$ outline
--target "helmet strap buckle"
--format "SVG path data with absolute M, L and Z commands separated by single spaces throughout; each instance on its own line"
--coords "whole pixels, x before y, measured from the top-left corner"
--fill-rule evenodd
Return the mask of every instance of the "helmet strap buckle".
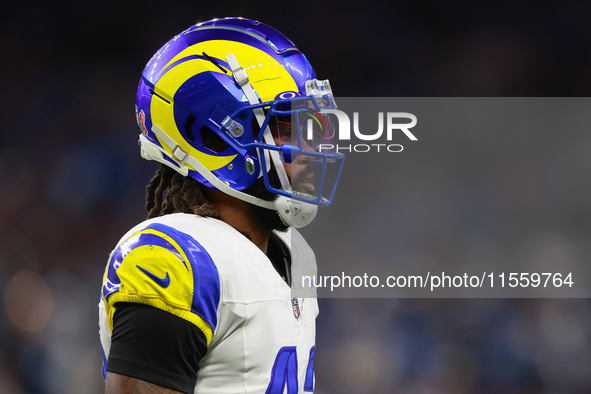
M 173 148 L 172 152 L 175 158 L 179 161 L 183 163 L 186 161 L 188 154 L 187 152 L 178 145 L 177 145 Z

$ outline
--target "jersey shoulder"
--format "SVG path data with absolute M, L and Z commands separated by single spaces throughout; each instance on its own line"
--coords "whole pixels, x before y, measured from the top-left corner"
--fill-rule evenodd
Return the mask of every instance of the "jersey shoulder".
M 179 230 L 183 223 L 190 220 L 192 228 L 203 227 L 203 231 L 208 231 L 208 219 L 193 215 L 175 214 L 152 219 L 139 224 L 129 231 L 119 242 L 109 258 L 103 279 L 102 297 L 105 304 L 108 327 L 112 330 L 114 312 L 118 302 L 131 302 L 144 304 L 161 309 L 180 317 L 194 324 L 203 331 L 209 344 L 217 325 L 217 313 L 220 297 L 220 281 L 217 269 L 209 253 L 195 238 L 195 234 L 190 234 Z

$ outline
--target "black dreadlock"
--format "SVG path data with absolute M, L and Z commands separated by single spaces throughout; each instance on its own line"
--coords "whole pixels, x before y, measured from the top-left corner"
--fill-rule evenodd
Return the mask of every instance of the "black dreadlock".
M 208 201 L 203 191 L 206 187 L 191 177 L 185 177 L 166 165 L 162 165 L 150 182 L 146 189 L 146 209 L 148 213 L 148 219 L 176 212 L 189 213 L 220 219 L 219 211 Z M 254 212 L 252 217 L 258 225 L 269 230 L 285 231 L 288 227 L 282 221 L 276 211 L 253 205 L 249 208 Z M 247 193 L 272 202 L 277 196 L 266 189 L 262 176 L 252 185 L 243 191 Z M 276 187 L 280 184 L 279 179 L 275 171 L 269 171 L 269 182 Z
M 175 212 L 190 213 L 208 217 L 219 218 L 219 213 L 212 204 L 208 201 L 203 192 L 204 186 L 191 177 L 185 177 L 166 165 L 162 165 L 160 169 L 154 175 L 146 189 L 146 209 L 148 213 L 148 219 Z

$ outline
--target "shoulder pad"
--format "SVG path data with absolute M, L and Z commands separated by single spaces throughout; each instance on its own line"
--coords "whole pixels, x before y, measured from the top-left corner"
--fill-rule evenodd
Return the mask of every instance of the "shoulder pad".
M 209 344 L 217 324 L 217 312 L 220 296 L 220 282 L 217 269 L 210 256 L 200 244 L 190 236 L 171 227 L 158 223 L 154 223 L 134 233 L 122 242 L 111 254 L 103 280 L 102 295 L 105 301 L 110 329 L 112 330 L 113 316 L 117 302 L 132 302 L 146 304 L 169 312 L 193 323 L 203 331 Z

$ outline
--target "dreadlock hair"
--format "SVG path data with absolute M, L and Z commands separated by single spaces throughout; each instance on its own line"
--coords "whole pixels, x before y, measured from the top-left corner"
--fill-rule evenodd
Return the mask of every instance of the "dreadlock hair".
M 157 171 L 152 179 L 146 189 L 146 209 L 148 213 L 148 219 L 176 212 L 197 214 L 198 215 L 216 218 L 220 217 L 219 213 L 211 203 L 207 199 L 203 191 L 204 186 L 191 177 L 182 175 L 166 165 L 162 165 Z

